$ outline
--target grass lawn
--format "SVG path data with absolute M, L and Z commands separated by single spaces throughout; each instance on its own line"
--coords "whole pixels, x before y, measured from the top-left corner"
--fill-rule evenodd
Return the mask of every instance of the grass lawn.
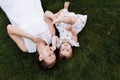
M 80 34 L 78 35 L 78 39 L 80 43 L 80 47 L 78 48 L 74 48 L 73 51 L 73 57 L 71 60 L 65 61 L 58 61 L 54 69 L 48 70 L 44 70 L 37 65 L 35 59 L 35 54 L 26 54 L 20 51 L 14 42 L 11 40 L 6 31 L 6 27 L 9 22 L 8 18 L 6 16 L 2 10 L 0 8 L 0 80 L 120 80 L 120 0 L 68 0 L 71 2 L 69 10 L 74 12 L 76 13 L 87 14 L 88 16 L 87 24 Z M 56 12 L 63 7 L 63 3 L 67 0 L 42 0 L 42 4 L 44 8 L 44 10 L 50 10 L 54 12 Z

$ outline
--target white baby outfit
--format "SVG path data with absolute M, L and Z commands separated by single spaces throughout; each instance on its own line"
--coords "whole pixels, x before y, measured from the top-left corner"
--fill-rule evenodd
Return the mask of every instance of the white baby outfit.
M 79 42 L 75 42 L 73 38 L 73 36 L 71 32 L 66 30 L 66 26 L 67 28 L 68 24 L 62 22 L 60 23 L 56 23 L 55 25 L 58 30 L 60 35 L 59 36 L 60 39 L 57 44 L 57 48 L 59 48 L 63 42 L 64 40 L 68 40 L 70 42 L 71 46 L 79 47 Z M 76 14 L 73 12 L 68 12 L 68 10 L 67 9 L 63 9 L 63 10 L 60 15 L 59 17 L 64 16 L 73 16 L 77 18 L 77 21 L 72 25 L 71 26 L 76 30 L 77 34 L 83 29 L 86 23 L 87 19 L 87 15 Z

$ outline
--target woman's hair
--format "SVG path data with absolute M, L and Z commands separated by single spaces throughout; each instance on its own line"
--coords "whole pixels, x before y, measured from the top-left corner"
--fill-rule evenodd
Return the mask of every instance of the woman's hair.
M 44 69 L 48 69 L 53 68 L 54 64 L 55 66 L 56 61 L 52 64 L 48 64 L 43 60 L 40 61 L 39 58 L 39 54 L 37 50 L 36 51 L 36 56 L 37 64 Z

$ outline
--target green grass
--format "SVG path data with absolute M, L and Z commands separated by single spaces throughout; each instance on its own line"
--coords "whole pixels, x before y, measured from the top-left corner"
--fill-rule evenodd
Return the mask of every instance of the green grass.
M 86 25 L 82 32 L 78 35 L 79 43 L 80 41 L 80 47 L 78 48 L 74 48 L 73 54 L 73 58 L 71 60 L 65 61 L 59 61 L 58 59 L 58 62 L 54 68 L 50 70 L 44 70 L 37 65 L 35 59 L 35 54 L 25 54 L 20 51 L 16 45 L 10 38 L 7 34 L 6 29 L 7 24 L 9 24 L 9 22 L 6 16 L 2 10 L 0 10 L 0 80 L 120 80 L 120 18 L 120 0 L 68 0 L 71 2 L 69 10 L 74 12 L 76 13 L 87 14 L 88 16 L 87 24 Z M 62 8 L 63 4 L 65 0 L 42 0 L 44 10 L 50 10 L 54 12 L 55 12 Z

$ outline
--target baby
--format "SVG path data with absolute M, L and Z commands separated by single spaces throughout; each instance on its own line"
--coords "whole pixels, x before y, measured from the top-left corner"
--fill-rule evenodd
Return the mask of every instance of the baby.
M 54 23 L 57 29 L 58 29 L 60 36 L 59 34 L 59 38 L 55 36 L 54 35 L 53 41 L 53 42 L 54 44 L 56 43 L 57 48 L 61 48 L 60 49 L 59 53 L 60 59 L 70 59 L 72 56 L 72 48 L 73 46 L 78 47 L 79 47 L 79 42 L 77 40 L 77 34 L 82 30 L 86 23 L 87 17 L 87 15 L 76 14 L 73 12 L 69 12 L 68 9 L 70 2 L 65 2 L 64 4 L 64 8 L 62 9 L 58 12 L 54 14 L 50 11 L 46 11 L 45 13 L 45 17 L 50 19 L 53 20 L 53 25 Z M 54 42 L 54 41 L 58 41 L 56 42 Z

